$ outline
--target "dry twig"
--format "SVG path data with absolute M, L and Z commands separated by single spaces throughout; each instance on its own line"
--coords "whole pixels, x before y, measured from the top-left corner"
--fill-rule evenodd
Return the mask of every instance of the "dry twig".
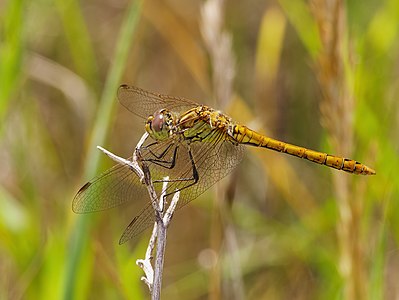
M 148 166 L 142 158 L 140 154 L 140 149 L 142 145 L 148 137 L 148 133 L 145 133 L 140 140 L 136 147 L 131 161 L 120 157 L 99 146 L 96 147 L 120 164 L 129 166 L 140 178 L 140 179 L 146 186 L 154 209 L 155 221 L 152 233 L 144 259 L 137 259 L 136 264 L 142 268 L 146 276 L 141 277 L 141 280 L 145 282 L 149 289 L 153 300 L 160 300 L 162 282 L 162 278 L 167 229 L 169 225 L 180 196 L 180 192 L 178 191 L 174 194 L 171 203 L 166 211 L 164 197 L 168 182 L 167 183 L 168 177 L 164 178 L 164 182 L 162 192 L 160 196 L 157 195 L 153 184 Z M 155 241 L 157 241 L 156 250 L 156 256 L 154 265 L 155 271 L 151 264 L 152 256 L 155 246 Z
M 220 108 L 224 109 L 230 103 L 233 92 L 233 82 L 235 75 L 235 57 L 232 48 L 232 37 L 230 33 L 223 29 L 224 10 L 224 0 L 207 0 L 201 8 L 201 31 L 205 45 L 209 53 L 212 66 L 213 92 Z M 232 262 L 229 271 L 231 275 L 230 288 L 227 295 L 233 299 L 244 299 L 244 284 L 242 278 L 242 272 L 240 264 L 238 241 L 231 220 L 229 203 L 233 200 L 228 198 L 227 193 L 219 189 L 217 198 L 222 200 L 218 202 L 224 231 L 224 236 L 226 240 L 227 251 Z M 220 266 L 216 264 L 213 276 L 216 280 L 212 280 L 211 293 L 211 297 L 216 299 L 221 297 L 220 273 L 221 273 Z M 217 236 L 214 240 L 214 244 L 218 243 Z M 233 182 L 235 174 L 231 174 Z M 214 248 L 218 247 L 214 245 Z
M 351 58 L 352 54 L 350 50 L 346 21 L 345 2 L 341 0 L 311 0 L 312 11 L 318 25 L 322 46 L 317 63 L 317 73 L 324 99 L 320 102 L 321 120 L 328 133 L 334 152 L 344 155 L 350 156 L 353 149 L 354 128 L 353 124 L 354 106 L 353 84 L 352 79 L 354 68 Z M 361 201 L 353 201 L 354 196 L 351 192 L 351 183 L 348 176 L 342 174 L 334 173 L 334 184 L 340 218 L 337 228 L 337 233 L 340 245 L 340 271 L 344 280 L 345 288 L 345 299 L 364 299 L 365 295 L 364 284 L 365 280 L 364 276 L 365 272 L 363 258 L 360 249 L 359 229 L 362 208 Z

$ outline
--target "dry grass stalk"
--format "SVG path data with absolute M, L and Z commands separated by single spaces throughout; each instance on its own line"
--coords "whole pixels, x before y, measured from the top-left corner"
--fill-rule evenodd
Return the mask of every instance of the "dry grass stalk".
M 201 30 L 202 36 L 209 54 L 212 67 L 213 93 L 217 102 L 217 107 L 224 109 L 230 101 L 233 93 L 232 87 L 235 74 L 235 57 L 232 50 L 232 38 L 230 34 L 223 29 L 224 17 L 223 8 L 224 0 L 207 0 L 201 8 Z M 231 282 L 227 282 L 228 287 L 224 290 L 230 299 L 244 299 L 244 289 L 242 279 L 242 272 L 239 263 L 238 253 L 239 249 L 236 235 L 234 230 L 230 221 L 228 203 L 233 200 L 228 198 L 228 191 L 230 184 L 228 184 L 225 190 L 218 189 L 217 195 L 219 209 L 223 225 L 224 236 L 228 254 L 231 259 L 234 263 L 230 265 L 229 271 L 231 275 Z M 212 284 L 210 288 L 210 299 L 218 299 L 222 297 L 221 284 L 221 268 L 220 264 L 216 264 L 211 280 Z M 220 249 L 221 238 L 218 230 L 213 228 L 212 232 L 217 232 L 212 239 L 213 249 Z M 230 178 L 230 183 L 234 181 L 234 174 Z
M 353 148 L 353 126 L 354 104 L 353 87 L 348 76 L 353 70 L 350 60 L 350 50 L 348 46 L 345 6 L 343 0 L 311 0 L 310 5 L 318 26 L 322 45 L 322 49 L 316 65 L 318 79 L 323 94 L 323 98 L 320 104 L 322 124 L 327 130 L 334 153 L 350 156 Z M 352 199 L 349 177 L 343 174 L 334 173 L 334 185 L 340 218 L 337 228 L 337 233 L 340 245 L 340 270 L 345 283 L 345 299 L 364 299 L 365 293 L 363 258 L 360 249 L 360 240 L 359 233 L 361 206 Z
M 223 23 L 224 17 L 223 8 L 224 0 L 208 0 L 203 5 L 201 9 L 201 31 L 205 44 L 209 53 L 212 66 L 212 74 L 214 94 L 220 107 L 223 108 L 229 103 L 232 95 L 232 86 L 235 75 L 235 59 L 232 50 L 232 38 L 230 34 L 223 29 Z

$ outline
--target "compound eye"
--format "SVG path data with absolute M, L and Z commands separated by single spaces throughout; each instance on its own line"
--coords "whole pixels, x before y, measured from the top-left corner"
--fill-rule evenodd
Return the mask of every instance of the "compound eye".
M 156 132 L 161 132 L 163 128 L 164 123 L 165 123 L 163 114 L 161 113 L 155 113 L 152 122 L 152 129 Z

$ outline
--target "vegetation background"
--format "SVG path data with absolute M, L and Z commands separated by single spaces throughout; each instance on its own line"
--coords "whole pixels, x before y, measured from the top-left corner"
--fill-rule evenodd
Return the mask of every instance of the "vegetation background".
M 144 130 L 143 122 L 118 104 L 115 96 L 119 84 L 126 83 L 162 93 L 190 98 L 222 109 L 238 121 L 273 137 L 310 148 L 357 159 L 376 169 L 378 175 L 368 177 L 351 175 L 263 149 L 248 149 L 246 158 L 233 174 L 176 215 L 169 231 L 162 299 L 397 299 L 399 295 L 399 175 L 398 143 L 399 119 L 399 2 L 395 0 L 344 1 L 340 0 L 195 1 L 173 0 L 162 1 L 92 0 L 1 0 L 0 8 L 0 299 L 148 299 L 147 287 L 140 281 L 142 273 L 134 261 L 143 257 L 149 232 L 122 246 L 118 245 L 119 236 L 145 199 L 132 199 L 132 205 L 91 215 L 74 215 L 71 210 L 72 197 L 86 181 L 113 164 L 95 148 L 99 144 L 121 156 L 128 157 Z

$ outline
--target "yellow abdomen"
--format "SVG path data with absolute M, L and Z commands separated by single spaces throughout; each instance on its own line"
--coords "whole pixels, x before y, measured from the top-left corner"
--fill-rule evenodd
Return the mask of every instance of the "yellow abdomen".
M 354 160 L 336 156 L 312 150 L 273 139 L 260 134 L 242 125 L 235 125 L 233 128 L 232 136 L 237 143 L 266 148 L 285 153 L 311 161 L 320 164 L 340 170 L 355 174 L 368 175 L 375 175 L 376 173 L 374 170 L 363 164 Z

